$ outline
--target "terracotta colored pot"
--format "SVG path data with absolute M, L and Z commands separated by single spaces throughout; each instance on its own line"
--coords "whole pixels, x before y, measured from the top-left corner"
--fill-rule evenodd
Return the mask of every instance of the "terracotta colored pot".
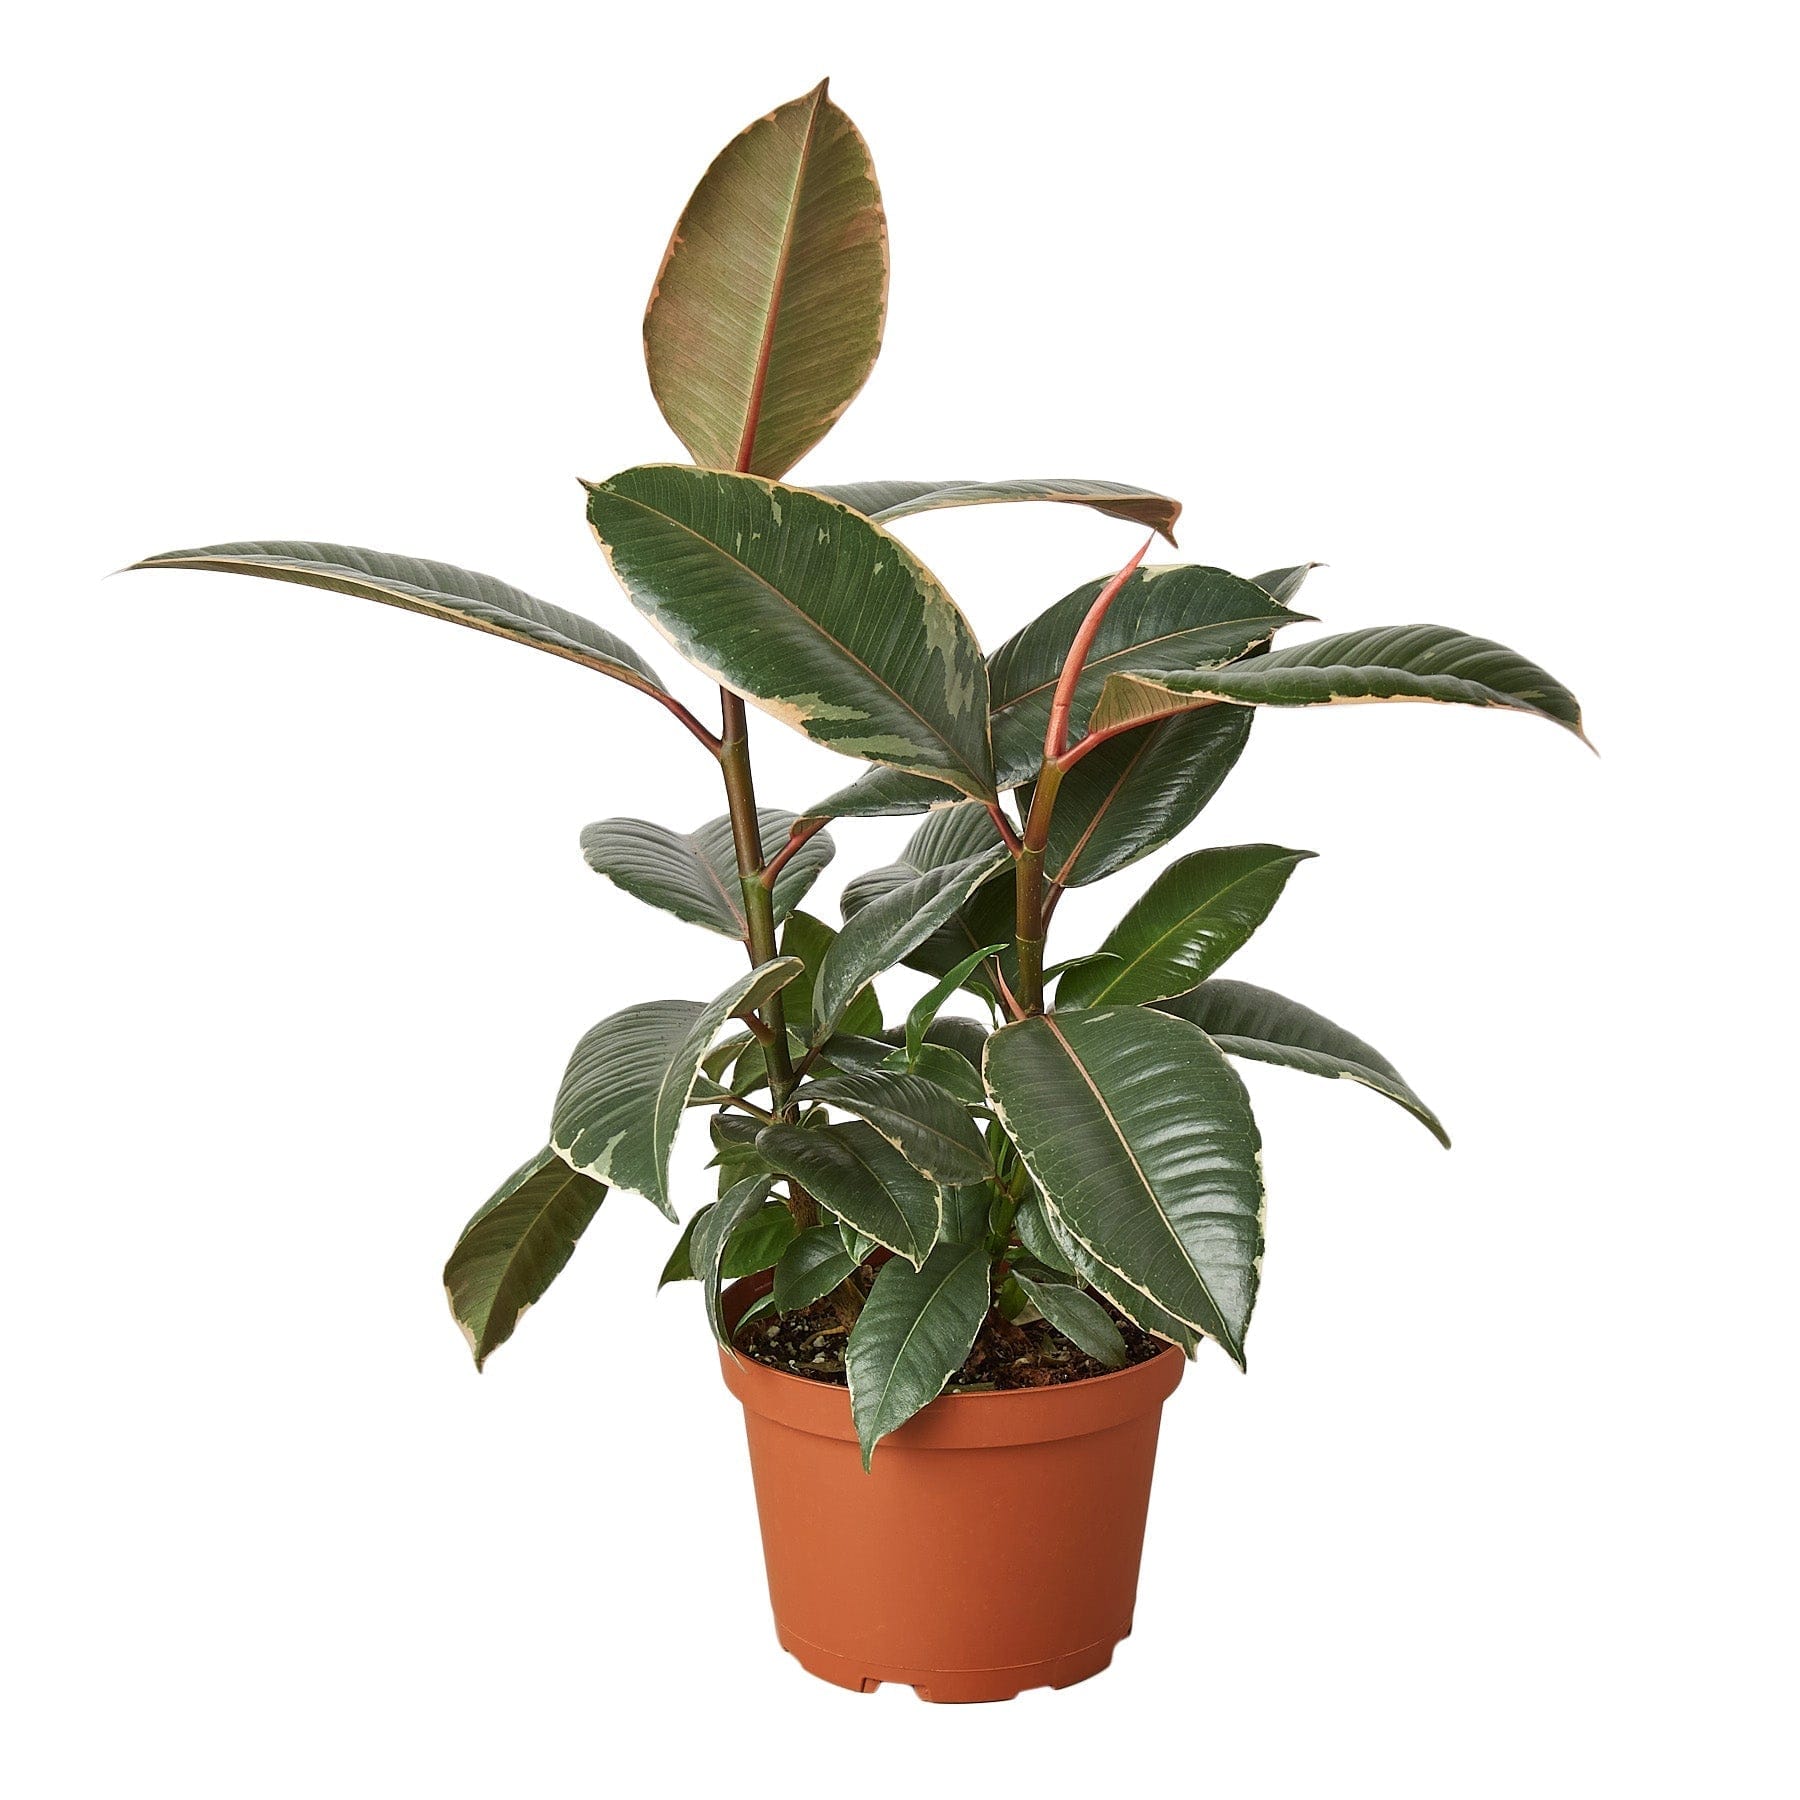
M 725 1382 L 743 1404 L 777 1637 L 811 1674 L 865 1693 L 885 1682 L 906 1683 L 930 1701 L 1000 1701 L 1034 1686 L 1065 1687 L 1100 1672 L 1130 1630 L 1162 1403 L 1179 1383 L 1184 1358 L 1173 1348 L 1149 1361 L 1107 1376 L 1051 1388 L 942 1396 L 878 1446 L 869 1475 L 862 1468 L 846 1391 L 721 1352 Z M 730 1326 L 770 1284 L 764 1274 L 734 1284 L 724 1296 Z

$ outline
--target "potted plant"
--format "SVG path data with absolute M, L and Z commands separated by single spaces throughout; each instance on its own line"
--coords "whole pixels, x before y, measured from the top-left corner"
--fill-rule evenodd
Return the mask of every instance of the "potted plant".
M 581 842 L 592 868 L 633 897 L 745 945 L 746 971 L 718 995 L 637 1003 L 595 1025 L 573 1050 L 548 1138 L 471 1218 L 448 1260 L 444 1283 L 479 1368 L 549 1287 L 610 1189 L 641 1194 L 679 1225 L 669 1152 L 689 1112 L 709 1114 L 718 1193 L 689 1214 L 662 1277 L 698 1281 L 729 1386 L 744 1404 L 779 1637 L 811 1671 L 854 1688 L 906 1681 L 933 1699 L 991 1699 L 1096 1673 L 1129 1627 L 1161 1405 L 1203 1338 L 1242 1365 L 1264 1238 L 1259 1136 L 1234 1059 L 1264 1060 L 1373 1087 L 1448 1142 L 1433 1112 L 1375 1049 L 1295 1001 L 1219 975 L 1309 853 L 1266 843 L 1196 850 L 1167 864 L 1097 947 L 1052 963 L 1048 932 L 1060 898 L 1163 847 L 1193 822 L 1238 759 L 1260 710 L 1370 701 L 1453 702 L 1532 714 L 1582 734 L 1576 700 L 1545 672 L 1500 645 L 1436 625 L 1376 627 L 1276 646 L 1310 564 L 1244 578 L 1201 564 L 1144 565 L 1155 533 L 1172 541 L 1179 503 L 1145 488 L 1097 480 L 895 481 L 804 487 L 786 479 L 861 388 L 881 344 L 888 270 L 885 216 L 867 145 L 823 85 L 751 124 L 716 158 L 676 224 L 645 314 L 645 351 L 656 400 L 693 461 L 635 466 L 587 487 L 587 517 L 628 599 L 718 691 L 716 730 L 611 630 L 488 577 L 434 562 L 315 542 L 235 542 L 152 557 L 137 567 L 225 570 L 356 595 L 488 632 L 578 663 L 661 708 L 720 772 L 725 813 L 690 830 L 628 817 L 588 825 Z M 891 525 L 928 508 L 1029 501 L 1084 505 L 1152 532 L 1120 570 L 1080 585 L 992 653 Z M 797 814 L 757 802 L 749 706 L 867 768 Z M 836 930 L 800 907 L 833 852 L 828 821 L 920 814 L 902 859 L 853 879 Z M 901 963 L 935 981 L 901 1019 L 886 1014 L 872 983 Z

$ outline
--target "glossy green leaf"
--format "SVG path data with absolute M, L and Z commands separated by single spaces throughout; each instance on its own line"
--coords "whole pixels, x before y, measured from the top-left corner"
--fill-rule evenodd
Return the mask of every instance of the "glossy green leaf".
M 712 1115 L 709 1124 L 715 1153 L 708 1166 L 718 1169 L 718 1190 L 721 1194 L 739 1181 L 751 1175 L 772 1172 L 754 1145 L 763 1123 L 752 1115 L 721 1111 Z
M 1309 1008 L 1263 988 L 1232 980 L 1212 980 L 1181 996 L 1162 1002 L 1160 1008 L 1201 1027 L 1226 1054 L 1290 1067 L 1328 1078 L 1350 1080 L 1389 1097 L 1420 1121 L 1448 1149 L 1451 1141 L 1439 1120 L 1384 1057 L 1371 1046 Z
M 1125 673 L 1110 676 L 1089 722 L 1096 732 L 1220 702 L 1287 707 L 1390 701 L 1421 701 L 1503 708 L 1535 714 L 1558 723 L 1586 741 L 1575 696 L 1544 671 L 1504 646 L 1439 625 L 1412 625 L 1365 629 L 1326 637 L 1221 668 L 1157 674 Z
M 910 1010 L 904 1029 L 904 1046 L 908 1064 L 916 1064 L 924 1044 L 926 1033 L 943 1006 L 988 956 L 1002 954 L 1007 947 L 1003 940 L 976 949 L 952 967 Z
M 896 769 L 877 766 L 813 804 L 801 815 L 803 819 L 905 816 L 965 804 L 969 796 L 938 781 Z
M 1129 577 L 1105 616 L 1077 686 L 1071 718 L 1077 737 L 1106 679 L 1115 671 L 1193 670 L 1240 657 L 1284 626 L 1306 619 L 1275 602 L 1259 585 L 1215 568 L 1195 564 L 1139 568 Z M 1078 631 L 1107 577 L 1091 581 L 1067 595 L 994 652 L 988 663 L 995 763 L 1000 786 L 1015 785 L 1034 776 L 1039 765 L 1055 687 Z
M 668 1156 L 687 1101 L 699 1076 L 701 1059 L 725 1020 L 743 1010 L 755 1008 L 799 974 L 801 965 L 792 958 L 775 960 L 740 978 L 711 1002 L 659 1001 L 634 1006 L 594 1026 L 575 1048 L 554 1105 L 551 1137 L 554 1148 L 574 1167 L 598 1180 L 645 1195 L 672 1219 L 676 1218 L 668 1191 Z
M 904 959 L 956 915 L 973 893 L 1011 862 L 1003 846 L 945 866 L 920 872 L 913 880 L 895 886 L 853 914 L 826 955 L 816 982 L 814 997 L 814 1041 L 829 1035 L 841 1021 L 852 997 L 872 976 Z
M 632 468 L 588 489 L 588 516 L 626 593 L 689 660 L 717 681 L 829 749 L 933 777 L 980 799 L 994 795 L 985 667 L 971 627 L 933 576 L 898 540 L 849 509 L 804 490 L 745 476 L 675 465 Z
M 634 818 L 607 819 L 586 826 L 580 844 L 589 866 L 627 892 L 686 921 L 730 937 L 747 940 L 749 934 L 729 815 L 712 820 L 691 833 L 681 834 L 653 822 Z M 777 923 L 791 914 L 835 853 L 828 835 L 821 831 L 807 840 L 779 872 L 771 896 Z M 763 858 L 767 860 L 786 845 L 795 816 L 777 809 L 761 808 L 758 812 Z
M 1045 1233 L 1050 1236 L 1062 1254 L 1061 1264 L 1050 1263 L 1075 1275 L 1107 1300 L 1121 1314 L 1146 1331 L 1179 1346 L 1190 1359 L 1196 1354 L 1202 1336 L 1100 1263 L 1070 1237 L 1060 1220 L 1035 1192 L 1019 1209 L 1014 1224 L 1027 1217 L 1028 1207 L 1035 1205 Z
M 877 481 L 815 488 L 882 524 L 925 511 L 991 503 L 1042 502 L 1080 505 L 1155 530 L 1174 543 L 1173 530 L 1182 509 L 1179 501 L 1128 484 L 1065 478 L 1018 478 L 996 482 Z
M 1041 1197 L 1033 1191 L 1019 1202 L 1013 1217 L 1013 1229 L 1022 1248 L 1039 1263 L 1056 1272 L 1073 1276 L 1078 1272 L 1074 1261 L 1048 1220 Z
M 667 1286 L 683 1281 L 698 1279 L 697 1271 L 693 1267 L 691 1251 L 693 1234 L 703 1216 L 711 1210 L 711 1202 L 697 1209 L 684 1226 L 675 1245 L 665 1263 L 658 1280 L 658 1291 Z
M 898 860 L 853 877 L 844 888 L 841 904 L 848 920 L 900 890 L 915 891 L 920 877 L 983 854 L 994 855 L 995 870 L 973 894 L 900 959 L 908 966 L 939 977 L 985 944 L 1013 942 L 1014 876 L 998 833 L 984 807 L 966 803 L 956 808 L 934 812 L 916 829 Z M 979 967 L 965 984 L 982 993 L 992 992 Z M 1006 963 L 1010 970 L 1012 952 L 1007 950 Z
M 575 662 L 655 696 L 668 692 L 645 660 L 623 640 L 584 617 L 539 600 L 495 578 L 440 562 L 330 543 L 268 540 L 234 542 L 156 555 L 130 566 L 135 569 L 169 568 L 210 570 L 261 577 L 368 599 L 505 638 Z
M 800 1311 L 835 1290 L 859 1267 L 844 1248 L 838 1228 L 819 1226 L 800 1232 L 776 1263 L 772 1292 L 776 1310 L 785 1313 Z
M 884 1265 L 848 1338 L 845 1357 L 852 1412 L 866 1470 L 880 1439 L 903 1424 L 939 1394 L 966 1359 L 988 1310 L 991 1264 L 985 1245 L 943 1244 L 916 1271 L 895 1260 Z
M 1144 1004 L 1187 991 L 1208 977 L 1247 941 L 1273 908 L 1294 868 L 1314 853 L 1260 844 L 1203 850 L 1183 857 L 1166 867 L 1101 946 L 1117 960 L 1090 963 L 1068 970 L 1058 988 L 1059 1009 L 1124 1003 Z
M 987 1179 L 991 1169 L 982 1137 L 966 1108 L 950 1094 L 920 1074 L 886 1071 L 849 1074 L 807 1084 L 800 1096 L 803 1103 L 821 1103 L 864 1120 L 900 1151 L 919 1172 L 939 1184 L 954 1185 Z
M 997 1192 L 992 1183 L 943 1190 L 943 1219 L 939 1234 L 940 1242 L 958 1244 L 987 1243 L 991 1206 Z
M 718 155 L 686 205 L 666 251 L 645 317 L 644 342 L 652 389 L 667 421 L 699 464 L 780 476 L 825 434 L 865 381 L 880 348 L 887 290 L 887 233 L 868 145 L 821 85 L 747 127 Z
M 607 1193 L 606 1187 L 572 1169 L 548 1147 L 516 1170 L 465 1226 L 442 1274 L 452 1314 L 468 1340 L 478 1371 L 495 1348 L 512 1336 L 519 1319 L 544 1293 L 565 1264 Z
M 1046 880 L 1064 887 L 1083 886 L 1125 867 L 1172 840 L 1198 816 L 1235 765 L 1247 742 L 1255 712 L 1242 707 L 1217 707 L 1153 723 L 1104 743 L 1069 768 L 1059 787 L 1046 850 Z
M 890 1052 L 880 1065 L 885 1069 L 917 1073 L 967 1106 L 986 1110 L 986 1095 L 976 1064 L 963 1053 L 944 1044 L 927 1041 L 921 1045 L 917 1058 L 908 1059 L 903 1048 Z
M 1206 1034 L 1185 1021 L 1133 1005 L 1031 1018 L 1005 1027 L 988 1040 L 984 1073 L 993 1104 L 1056 1220 L 1071 1239 L 1114 1276 L 1192 1329 L 1213 1336 L 1241 1364 L 1263 1243 L 1260 1139 L 1240 1080 Z
M 1289 606 L 1312 570 L 1320 565 L 1316 563 L 1308 563 L 1269 571 L 1252 578 L 1255 582 L 1280 603 Z
M 1127 1360 L 1127 1347 L 1115 1323 L 1098 1301 L 1076 1286 L 1034 1280 L 1015 1270 L 1013 1276 L 1027 1299 L 1053 1327 L 1085 1353 L 1110 1368 L 1122 1368 Z
M 806 1026 L 812 1020 L 814 987 L 818 972 L 839 933 L 809 913 L 795 911 L 783 929 L 780 945 L 782 955 L 799 957 L 805 966 L 802 974 L 785 993 L 785 1009 L 791 1025 Z M 850 1001 L 839 1024 L 840 1031 L 867 1036 L 879 1034 L 883 1027 L 879 1000 L 872 986 L 865 986 Z
M 697 1219 L 690 1242 L 690 1257 L 694 1272 L 702 1282 L 707 1319 L 720 1344 L 730 1344 L 722 1310 L 723 1262 L 726 1247 L 738 1229 L 762 1211 L 772 1184 L 768 1176 L 752 1176 L 735 1185 Z
M 721 1275 L 727 1279 L 736 1279 L 773 1268 L 799 1233 L 787 1206 L 778 1201 L 769 1200 L 738 1223 L 726 1243 L 720 1262 Z
M 859 1121 L 837 1126 L 770 1125 L 759 1136 L 759 1148 L 769 1162 L 803 1186 L 824 1207 L 855 1230 L 918 1266 L 937 1237 L 943 1211 L 939 1191 L 872 1127 Z

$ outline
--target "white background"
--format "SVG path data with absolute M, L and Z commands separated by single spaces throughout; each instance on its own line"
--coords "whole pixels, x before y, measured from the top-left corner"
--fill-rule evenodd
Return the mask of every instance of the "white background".
M 893 8 L 64 5 L 13 25 L 8 106 L 6 754 L 5 1651 L 0 1773 L 19 1796 L 677 1792 L 1763 1795 L 1792 1792 L 1794 1180 L 1790 713 L 1794 656 L 1791 66 L 1775 6 Z M 1414 707 L 1271 716 L 1187 847 L 1260 838 L 1320 851 L 1232 971 L 1309 1001 L 1386 1049 L 1448 1120 L 1454 1155 L 1372 1094 L 1253 1066 L 1271 1186 L 1268 1254 L 1247 1379 L 1207 1353 L 1169 1406 L 1136 1633 L 1100 1681 L 993 1711 L 845 1694 L 807 1679 L 772 1643 L 741 1437 L 690 1289 L 653 1293 L 671 1230 L 635 1197 L 609 1201 L 559 1284 L 478 1380 L 445 1311 L 437 1270 L 463 1219 L 541 1138 L 566 1051 L 595 1018 L 639 998 L 710 995 L 737 970 L 732 947 L 643 910 L 584 869 L 577 828 L 611 812 L 696 823 L 722 809 L 707 762 L 657 710 L 571 666 L 354 600 L 188 573 L 102 577 L 140 554 L 237 537 L 303 535 L 431 555 L 499 574 L 669 655 L 609 586 L 574 480 L 678 453 L 647 393 L 636 334 L 651 274 L 690 185 L 733 131 L 825 74 L 876 150 L 894 243 L 888 347 L 868 388 L 800 477 L 1092 475 L 1155 483 L 1187 500 L 1183 554 L 1243 571 L 1322 558 L 1304 601 L 1333 627 L 1434 618 L 1520 646 L 1581 694 L 1602 759 L 1535 720 Z M 991 643 L 1136 546 L 1133 528 L 1060 508 L 931 516 L 903 528 Z M 754 732 L 764 799 L 802 804 L 853 771 L 767 721 Z M 1155 863 L 1063 907 L 1052 955 L 1091 947 Z M 900 823 L 846 825 L 816 905 L 904 839 Z M 678 1153 L 689 1199 L 704 1191 L 698 1131 Z

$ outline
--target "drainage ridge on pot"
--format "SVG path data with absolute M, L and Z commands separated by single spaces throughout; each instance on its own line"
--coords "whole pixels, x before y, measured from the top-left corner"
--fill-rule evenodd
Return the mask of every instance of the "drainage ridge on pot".
M 846 1388 L 786 1373 L 727 1350 L 720 1353 L 725 1383 L 743 1405 L 777 1638 L 812 1674 L 866 1692 L 885 1682 L 906 1684 L 931 1701 L 999 1701 L 1030 1687 L 1070 1685 L 1105 1668 L 1131 1624 L 1162 1404 L 1180 1380 L 1184 1359 L 1174 1348 L 1118 1373 L 1048 1388 L 942 1396 L 881 1442 L 869 1473 L 863 1472 Z M 724 1298 L 730 1328 L 771 1284 L 766 1273 L 737 1282 Z

